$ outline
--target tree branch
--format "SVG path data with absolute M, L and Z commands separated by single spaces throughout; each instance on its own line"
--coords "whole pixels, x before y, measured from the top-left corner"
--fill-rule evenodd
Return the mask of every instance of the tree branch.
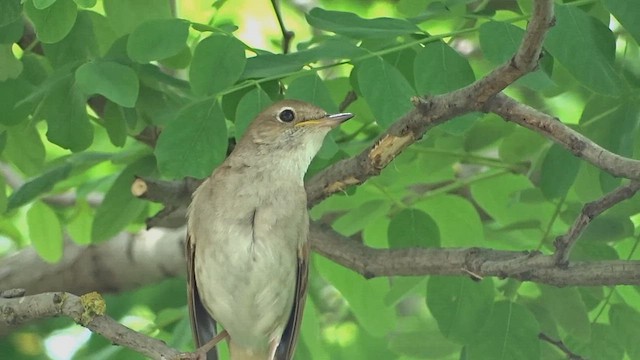
M 337 263 L 349 268 L 367 278 L 386 276 L 404 276 L 447 275 L 456 276 L 474 274 L 480 277 L 492 276 L 559 286 L 632 285 L 640 285 L 640 261 L 617 260 L 590 262 L 574 262 L 565 268 L 556 267 L 553 255 L 543 255 L 539 252 L 494 250 L 482 248 L 455 248 L 439 249 L 433 248 L 375 249 L 340 235 L 328 227 L 312 222 L 310 234 L 313 250 Z
M 511 121 L 529 129 L 537 132 L 563 146 L 576 156 L 581 158 L 616 177 L 623 177 L 629 179 L 640 180 L 640 161 L 623 157 L 601 147 L 586 137 L 567 126 L 557 119 L 540 111 L 519 102 L 503 94 L 498 94 L 486 104 L 485 109 L 502 117 L 507 121 Z
M 354 157 L 340 161 L 317 174 L 307 183 L 308 205 L 312 206 L 336 192 L 343 191 L 347 186 L 360 184 L 370 177 L 375 176 L 409 145 L 422 138 L 425 132 L 437 125 L 465 113 L 482 110 L 487 101 L 522 76 L 535 69 L 546 33 L 553 24 L 553 0 L 540 0 L 534 2 L 534 14 L 529 24 L 524 38 L 517 52 L 511 60 L 496 69 L 489 74 L 466 87 L 446 94 L 423 98 L 413 98 L 415 109 L 399 119 L 370 146 Z
M 273 8 L 283 37 L 282 46 L 283 53 L 286 54 L 289 52 L 290 46 L 291 41 L 295 35 L 293 31 L 287 30 L 285 25 L 283 19 L 280 7 L 279 0 L 270 0 Z
M 606 210 L 612 207 L 622 201 L 631 198 L 640 188 L 640 182 L 634 180 L 628 184 L 621 186 L 597 200 L 586 204 L 566 234 L 559 237 L 555 240 L 554 245 L 556 249 L 555 254 L 555 263 L 557 266 L 564 267 L 568 264 L 570 253 L 577 240 L 592 220 Z
M 539 336 L 539 339 L 543 340 L 555 346 L 556 347 L 566 355 L 568 360 L 584 360 L 584 358 L 574 353 L 560 340 L 555 340 L 544 333 L 539 333 L 538 338 Z
M 177 358 L 180 352 L 167 346 L 164 342 L 135 331 L 104 315 L 106 306 L 103 299 L 96 293 L 90 293 L 79 297 L 65 292 L 51 292 L 28 296 L 13 297 L 9 298 L 0 297 L 0 322 L 9 325 L 17 325 L 33 320 L 63 315 L 72 319 L 77 323 L 108 339 L 117 345 L 124 346 L 153 359 L 162 360 Z

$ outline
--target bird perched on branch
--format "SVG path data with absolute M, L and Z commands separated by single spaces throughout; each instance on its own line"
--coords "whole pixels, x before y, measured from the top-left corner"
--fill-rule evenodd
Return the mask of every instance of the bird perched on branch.
M 213 347 L 221 338 L 228 338 L 231 360 L 290 360 L 293 356 L 305 301 L 309 260 L 307 200 L 303 178 L 313 157 L 318 153 L 327 132 L 353 116 L 348 113 L 330 115 L 317 106 L 296 100 L 285 100 L 270 106 L 258 115 L 230 155 L 195 192 L 189 211 L 187 251 L 189 307 L 192 327 L 200 355 L 208 360 L 217 359 L 217 352 Z M 220 323 L 224 331 L 216 336 L 216 323 Z

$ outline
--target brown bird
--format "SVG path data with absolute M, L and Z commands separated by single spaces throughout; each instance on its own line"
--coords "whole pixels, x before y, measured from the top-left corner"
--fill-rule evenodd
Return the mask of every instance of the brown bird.
M 293 100 L 284 100 L 269 107 L 258 115 L 230 155 L 195 192 L 189 210 L 187 251 L 189 307 L 192 327 L 201 355 L 206 352 L 208 360 L 218 359 L 211 339 L 227 336 L 231 360 L 290 360 L 293 356 L 305 301 L 309 260 L 307 200 L 303 178 L 313 157 L 317 154 L 328 132 L 354 115 L 347 113 L 330 115 L 320 108 L 304 102 Z M 216 336 L 216 323 L 220 323 L 225 332 Z

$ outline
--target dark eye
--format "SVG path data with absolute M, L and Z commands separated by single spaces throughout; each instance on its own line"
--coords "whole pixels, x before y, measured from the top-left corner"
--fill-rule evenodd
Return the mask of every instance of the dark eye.
M 283 109 L 278 115 L 278 119 L 283 122 L 288 123 L 294 120 L 295 116 L 295 114 L 293 110 L 291 109 Z

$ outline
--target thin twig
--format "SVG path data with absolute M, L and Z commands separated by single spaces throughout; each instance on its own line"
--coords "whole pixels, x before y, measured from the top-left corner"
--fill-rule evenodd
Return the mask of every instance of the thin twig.
M 563 235 L 557 238 L 554 243 L 556 250 L 554 255 L 556 265 L 563 267 L 567 266 L 570 254 L 573 247 L 580 236 L 592 220 L 606 210 L 612 207 L 620 202 L 630 198 L 640 189 L 640 181 L 631 181 L 631 182 L 618 188 L 595 201 L 586 204 L 568 231 Z
M 272 6 L 276 15 L 277 20 L 283 37 L 282 46 L 283 53 L 286 54 L 290 51 L 290 45 L 291 41 L 295 35 L 293 31 L 287 30 L 283 20 L 280 7 L 279 0 L 271 0 Z
M 345 96 L 345 97 L 339 106 L 339 112 L 341 112 L 345 111 L 347 107 L 357 100 L 357 94 L 353 91 L 349 91 Z
M 547 342 L 555 346 L 560 350 L 566 355 L 568 360 L 585 360 L 584 358 L 579 355 L 574 353 L 560 340 L 555 340 L 548 336 L 544 333 L 539 333 L 538 337 L 542 340 Z

